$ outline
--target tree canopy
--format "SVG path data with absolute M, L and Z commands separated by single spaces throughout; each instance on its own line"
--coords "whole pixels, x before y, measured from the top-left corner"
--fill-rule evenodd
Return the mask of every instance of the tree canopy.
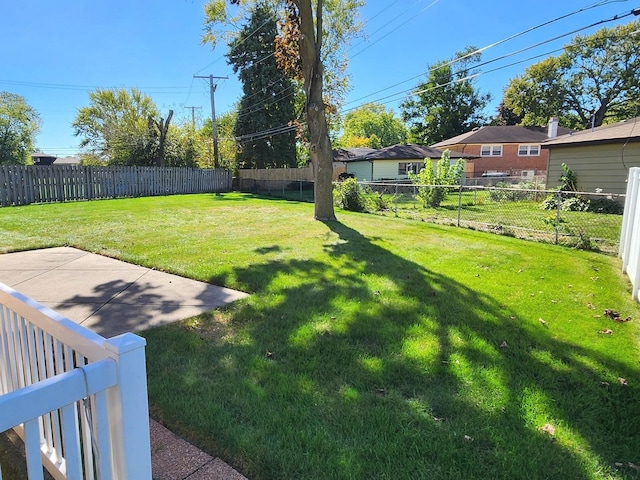
M 229 45 L 228 61 L 233 67 L 234 73 L 238 73 L 243 86 L 243 91 L 233 133 L 238 140 L 239 148 L 237 159 L 239 168 L 259 168 L 296 167 L 296 133 L 293 124 L 296 117 L 294 101 L 297 87 L 278 67 L 275 55 L 275 41 L 277 34 L 276 18 L 272 8 L 265 3 L 259 3 L 251 9 L 248 21 Z
M 401 104 L 403 120 L 410 124 L 409 138 L 411 142 L 429 145 L 460 134 L 485 124 L 487 120 L 484 111 L 490 99 L 490 94 L 483 94 L 475 87 L 473 66 L 482 60 L 475 47 L 468 47 L 463 51 L 457 53 L 453 59 L 438 62 L 429 67 L 426 81 L 419 84 L 409 98 Z
M 161 118 L 152 99 L 136 89 L 97 89 L 89 94 L 91 105 L 79 109 L 75 119 L 72 124 L 75 135 L 81 137 L 80 145 L 87 154 L 101 162 L 113 165 L 169 166 L 191 166 L 196 164 L 196 148 L 189 136 L 170 125 L 173 112 L 170 110 L 166 118 Z
M 0 164 L 26 164 L 30 162 L 30 154 L 34 149 L 35 137 L 39 130 L 40 122 L 39 114 L 32 107 L 28 105 L 24 97 L 4 91 L 0 95 Z
M 522 125 L 545 125 L 552 116 L 558 116 L 561 124 L 567 127 L 584 128 L 593 125 L 598 126 L 636 116 L 640 102 L 640 35 L 636 34 L 640 27 L 640 20 L 625 25 L 602 29 L 590 36 L 575 36 L 560 55 L 550 57 L 527 68 L 523 74 L 511 80 L 504 92 L 504 105 L 522 119 Z
M 381 148 L 405 142 L 407 137 L 407 129 L 405 125 L 395 114 L 392 110 L 386 109 L 382 104 L 369 103 L 347 113 L 344 118 L 344 131 L 338 143 L 344 148 L 357 147 Z
M 290 78 L 296 78 L 302 81 L 305 98 L 304 107 L 305 119 L 309 134 L 308 145 L 315 176 L 314 189 L 315 204 L 314 217 L 320 220 L 328 220 L 335 219 L 332 194 L 333 160 L 327 122 L 327 101 L 324 94 L 325 66 L 323 59 L 333 59 L 339 56 L 339 51 L 346 52 L 350 40 L 360 28 L 357 19 L 357 10 L 363 0 L 284 0 L 284 7 L 276 49 L 278 64 Z M 220 36 L 216 29 L 227 22 L 230 17 L 225 0 L 210 0 L 205 7 L 205 33 L 202 41 L 215 45 Z M 254 2 L 238 0 L 229 0 L 236 5 L 249 5 Z M 346 69 L 346 62 L 338 61 L 341 68 Z M 335 65 L 329 61 L 327 65 Z

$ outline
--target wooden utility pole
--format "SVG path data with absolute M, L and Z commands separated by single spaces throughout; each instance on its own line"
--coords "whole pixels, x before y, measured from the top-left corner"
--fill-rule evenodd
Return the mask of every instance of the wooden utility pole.
M 217 86 L 214 82 L 214 79 L 228 79 L 228 77 L 219 77 L 211 75 L 206 76 L 202 76 L 194 75 L 194 79 L 195 78 L 209 79 L 210 91 L 212 119 L 212 132 L 214 152 L 214 168 L 218 168 L 219 166 L 218 136 L 217 131 L 217 127 L 215 109 L 215 102 L 214 97 Z
M 195 109 L 200 109 L 203 107 L 195 106 L 190 106 L 186 107 L 183 108 L 187 109 L 191 109 L 192 123 L 192 127 L 194 131 L 195 129 Z

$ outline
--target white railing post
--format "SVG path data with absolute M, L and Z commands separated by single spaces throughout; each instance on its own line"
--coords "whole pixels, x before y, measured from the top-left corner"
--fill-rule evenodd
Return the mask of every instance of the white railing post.
M 117 385 L 107 391 L 110 416 L 109 420 L 113 453 L 113 468 L 114 478 L 123 480 L 130 479 L 151 480 L 150 438 L 145 357 L 145 348 L 146 342 L 143 338 L 131 333 L 126 333 L 104 341 L 104 346 L 109 356 L 117 362 Z

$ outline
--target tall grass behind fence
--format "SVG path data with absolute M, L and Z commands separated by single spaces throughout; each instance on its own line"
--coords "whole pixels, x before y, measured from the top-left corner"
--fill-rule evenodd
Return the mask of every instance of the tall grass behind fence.
M 620 240 L 619 256 L 622 260 L 622 269 L 630 278 L 632 285 L 632 295 L 635 300 L 640 301 L 640 168 L 636 167 L 630 169 L 629 173 L 622 230 Z
M 180 167 L 156 167 L 40 166 L 1 165 L 0 170 L 0 206 L 4 206 L 100 199 L 177 194 L 208 193 L 231 191 L 232 179 L 230 171 L 223 169 L 204 169 Z

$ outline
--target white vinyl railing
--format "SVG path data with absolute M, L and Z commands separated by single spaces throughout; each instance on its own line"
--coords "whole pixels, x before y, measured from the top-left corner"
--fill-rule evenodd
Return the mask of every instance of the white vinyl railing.
M 144 339 L 130 332 L 107 340 L 0 283 L 0 433 L 13 428 L 25 442 L 28 476 L 30 480 L 43 479 L 43 466 L 56 479 L 151 479 L 151 465 Z
M 632 285 L 632 295 L 634 300 L 640 301 L 640 168 L 634 167 L 629 170 L 629 173 L 622 228 L 620 241 L 619 256 L 622 260 L 622 266 L 623 270 L 630 278 Z

